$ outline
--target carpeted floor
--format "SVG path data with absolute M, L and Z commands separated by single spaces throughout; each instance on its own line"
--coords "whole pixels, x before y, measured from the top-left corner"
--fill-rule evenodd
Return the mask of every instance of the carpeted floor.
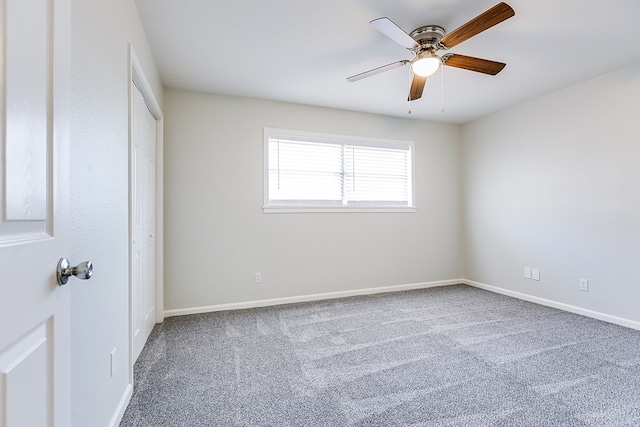
M 640 331 L 638 331 L 462 285 L 271 307 L 168 318 L 155 328 L 135 367 L 134 394 L 120 426 L 520 426 L 640 426 Z

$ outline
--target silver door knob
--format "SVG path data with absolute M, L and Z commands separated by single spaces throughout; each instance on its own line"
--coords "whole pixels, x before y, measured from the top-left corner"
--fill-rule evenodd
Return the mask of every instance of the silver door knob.
M 65 258 L 61 258 L 58 263 L 56 271 L 56 275 L 57 281 L 60 286 L 64 285 L 67 283 L 70 276 L 74 276 L 78 278 L 83 280 L 87 280 L 91 278 L 93 273 L 93 267 L 91 261 L 83 262 L 74 267 L 70 265 L 69 261 Z

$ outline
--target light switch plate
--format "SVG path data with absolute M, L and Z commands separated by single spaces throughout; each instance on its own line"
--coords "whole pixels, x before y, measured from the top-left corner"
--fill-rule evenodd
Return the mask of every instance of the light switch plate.
M 532 277 L 532 271 L 530 267 L 525 267 L 524 270 L 524 278 L 529 279 L 533 278 Z
M 110 365 L 110 377 L 113 377 L 118 368 L 116 356 L 116 348 L 114 348 L 110 353 L 109 359 Z

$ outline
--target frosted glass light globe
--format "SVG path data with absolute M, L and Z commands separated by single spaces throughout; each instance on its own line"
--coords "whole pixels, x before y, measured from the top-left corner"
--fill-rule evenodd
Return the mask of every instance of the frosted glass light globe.
M 412 69 L 413 73 L 417 75 L 422 77 L 426 77 L 430 76 L 436 72 L 441 64 L 441 60 L 434 54 L 430 52 L 424 52 L 417 57 L 412 64 Z

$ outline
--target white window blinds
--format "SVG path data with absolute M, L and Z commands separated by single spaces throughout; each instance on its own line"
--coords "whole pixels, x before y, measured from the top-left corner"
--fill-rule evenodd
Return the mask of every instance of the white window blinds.
M 290 134 L 265 130 L 265 168 L 267 184 L 265 188 L 265 207 L 290 207 L 347 208 L 351 207 L 372 208 L 402 208 L 413 207 L 412 170 L 412 142 L 363 139 L 312 134 Z

